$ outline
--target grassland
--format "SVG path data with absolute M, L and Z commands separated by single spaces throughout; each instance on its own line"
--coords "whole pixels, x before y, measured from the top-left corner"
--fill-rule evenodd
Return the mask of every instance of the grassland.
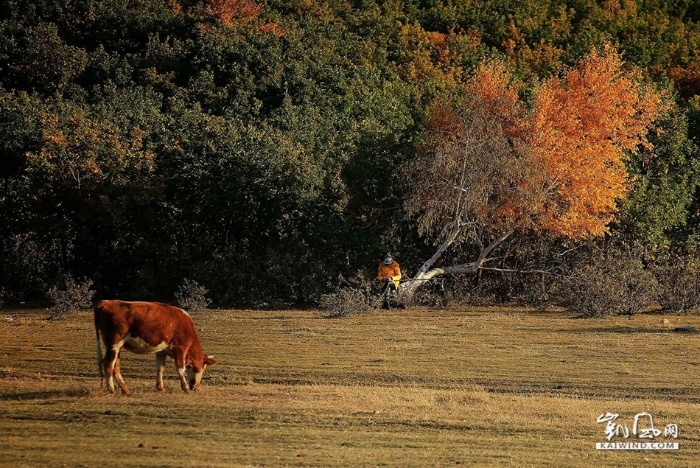
M 699 316 L 661 316 L 647 313 L 633 318 L 583 319 L 559 310 L 475 308 L 463 310 L 382 311 L 345 319 L 329 319 L 314 311 L 208 311 L 194 316 L 205 351 L 216 356 L 218 364 L 206 371 L 202 392 L 186 395 L 180 389 L 170 360 L 165 393 L 156 392 L 153 356 L 123 355 L 122 370 L 133 394 L 111 396 L 99 388 L 91 312 L 80 312 L 59 321 L 47 321 L 43 311 L 2 311 L 0 325 L 0 466 L 553 466 L 696 466 L 700 457 L 700 352 L 697 334 L 673 332 L 676 325 L 700 326 Z M 618 421 L 631 429 L 635 413 L 651 412 L 657 428 L 678 424 L 678 440 L 660 435 L 656 440 L 679 442 L 679 451 L 597 451 L 594 443 L 605 441 L 605 428 L 595 418 L 606 412 L 621 414 Z

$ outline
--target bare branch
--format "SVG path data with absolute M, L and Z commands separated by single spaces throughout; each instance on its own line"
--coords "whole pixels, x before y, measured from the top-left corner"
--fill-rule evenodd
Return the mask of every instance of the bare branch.
M 485 271 L 492 271 L 508 273 L 529 274 L 551 274 L 551 270 L 528 270 L 510 269 L 506 268 L 488 267 L 481 267 L 480 270 Z

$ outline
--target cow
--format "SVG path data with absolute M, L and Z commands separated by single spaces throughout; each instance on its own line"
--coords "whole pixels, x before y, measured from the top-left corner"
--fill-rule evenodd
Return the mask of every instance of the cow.
M 113 394 L 115 390 L 114 382 L 115 378 L 122 392 L 128 394 L 129 390 L 120 374 L 120 355 L 122 348 L 138 354 L 155 353 L 156 373 L 156 388 L 162 392 L 166 356 L 173 358 L 176 364 L 182 390 L 187 393 L 191 390 L 198 390 L 205 368 L 216 363 L 213 358 L 204 354 L 191 317 L 184 310 L 167 304 L 148 302 L 131 302 L 116 300 L 102 300 L 95 306 L 94 313 L 97 357 L 101 380 L 106 372 L 108 391 Z M 100 334 L 107 350 L 103 359 L 100 347 Z

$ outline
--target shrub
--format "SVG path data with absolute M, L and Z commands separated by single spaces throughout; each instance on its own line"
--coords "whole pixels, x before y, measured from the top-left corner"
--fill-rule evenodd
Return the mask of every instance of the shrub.
M 211 302 L 211 300 L 207 298 L 208 290 L 203 286 L 194 281 L 188 279 L 184 279 L 183 284 L 179 287 L 178 292 L 174 295 L 179 306 L 186 310 L 193 312 L 200 312 L 206 310 Z
M 652 274 L 646 270 L 639 259 L 629 257 L 625 254 L 618 254 L 592 265 L 588 265 L 578 269 L 567 281 L 568 291 L 568 302 L 571 309 L 589 317 L 604 317 L 610 315 L 633 315 L 656 304 L 659 291 L 658 283 Z
M 330 317 L 346 317 L 351 315 L 364 314 L 371 312 L 381 305 L 381 298 L 373 289 L 370 283 L 359 273 L 353 280 L 345 281 L 341 276 L 341 282 L 347 285 L 331 293 L 322 295 L 319 301 L 319 307 L 328 312 Z
M 700 262 L 694 259 L 686 260 L 678 260 L 661 265 L 654 268 L 654 273 L 661 287 L 659 298 L 659 304 L 663 310 L 684 313 L 700 308 Z
M 92 279 L 84 278 L 82 283 L 78 283 L 71 275 L 65 275 L 62 287 L 56 285 L 46 293 L 53 303 L 49 310 L 50 318 L 58 318 L 77 310 L 90 308 L 92 305 L 92 300 L 96 291 L 90 289 L 93 284 Z
M 328 312 L 330 317 L 346 317 L 352 315 L 363 314 L 371 312 L 379 306 L 376 304 L 371 304 L 372 300 L 360 289 L 347 287 L 332 293 L 322 295 L 319 302 L 320 308 Z

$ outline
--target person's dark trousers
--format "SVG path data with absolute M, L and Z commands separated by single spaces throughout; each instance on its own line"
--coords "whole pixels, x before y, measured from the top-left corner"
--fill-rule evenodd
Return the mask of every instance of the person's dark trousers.
M 393 281 L 387 281 L 385 285 L 383 286 L 381 291 L 383 300 L 382 307 L 384 309 L 391 309 L 391 302 L 395 299 L 397 290 L 395 285 Z

